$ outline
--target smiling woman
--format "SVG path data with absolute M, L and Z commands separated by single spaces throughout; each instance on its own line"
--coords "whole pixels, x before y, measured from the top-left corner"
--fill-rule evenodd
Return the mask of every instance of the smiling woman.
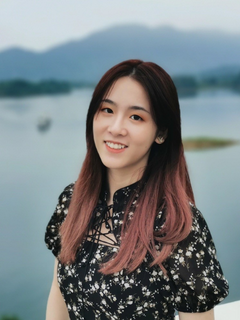
M 228 285 L 216 256 L 216 250 L 206 222 L 194 203 L 194 198 L 185 160 L 181 135 L 181 125 L 179 104 L 176 89 L 169 75 L 160 67 L 154 63 L 137 60 L 129 60 L 116 65 L 105 74 L 96 87 L 88 110 L 86 131 L 87 153 L 77 182 L 66 187 L 60 197 L 55 211 L 47 227 L 45 239 L 48 247 L 56 257 L 53 282 L 49 297 L 47 311 L 47 320 L 86 319 L 150 319 L 173 320 L 177 309 L 181 320 L 213 319 L 213 307 L 225 298 L 228 293 Z

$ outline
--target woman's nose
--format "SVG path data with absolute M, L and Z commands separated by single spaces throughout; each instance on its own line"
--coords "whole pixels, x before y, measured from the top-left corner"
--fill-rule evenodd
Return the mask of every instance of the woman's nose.
M 127 134 L 127 130 L 125 125 L 123 119 L 119 118 L 121 117 L 116 117 L 114 120 L 113 118 L 108 128 L 108 132 L 115 136 L 121 135 L 124 136 Z

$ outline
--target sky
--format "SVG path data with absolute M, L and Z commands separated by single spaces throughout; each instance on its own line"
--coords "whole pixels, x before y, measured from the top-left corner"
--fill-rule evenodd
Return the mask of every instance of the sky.
M 178 29 L 190 31 L 195 30 L 218 30 L 233 34 L 240 34 L 240 0 L 142 0 L 0 0 L 0 51 L 13 47 L 18 47 L 36 51 L 44 51 L 54 46 L 73 40 L 78 40 L 85 37 L 94 32 L 108 28 L 115 25 L 134 24 L 142 24 L 152 28 L 162 26 L 170 26 Z

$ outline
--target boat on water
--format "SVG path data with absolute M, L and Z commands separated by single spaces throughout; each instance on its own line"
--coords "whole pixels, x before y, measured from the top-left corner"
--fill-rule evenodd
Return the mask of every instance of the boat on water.
M 49 130 L 50 127 L 52 122 L 51 118 L 46 116 L 42 116 L 38 118 L 37 125 L 38 130 L 42 132 Z

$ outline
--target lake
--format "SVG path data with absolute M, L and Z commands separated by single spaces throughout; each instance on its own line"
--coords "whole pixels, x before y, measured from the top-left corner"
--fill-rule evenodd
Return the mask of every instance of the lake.
M 58 196 L 66 185 L 76 180 L 85 154 L 85 118 L 92 91 L 91 89 L 75 90 L 69 95 L 35 97 L 19 99 L 0 99 L 0 192 L 1 196 L 0 209 L 1 214 L 0 235 L 1 262 L 0 285 L 0 316 L 5 313 L 18 315 L 23 320 L 43 320 L 45 316 L 45 309 L 52 278 L 54 258 L 46 248 L 44 242 L 45 228 L 55 208 Z M 186 152 L 186 156 L 198 207 L 205 216 L 213 236 L 223 270 L 230 284 L 230 295 L 224 302 L 228 302 L 240 299 L 239 267 L 240 263 L 240 194 L 240 144 L 230 147 L 205 151 Z M 193 98 L 180 99 L 183 137 L 207 136 L 240 140 L 240 96 L 229 91 L 206 91 Z M 53 120 L 50 129 L 45 132 L 39 132 L 36 127 L 40 116 L 48 116 Z

